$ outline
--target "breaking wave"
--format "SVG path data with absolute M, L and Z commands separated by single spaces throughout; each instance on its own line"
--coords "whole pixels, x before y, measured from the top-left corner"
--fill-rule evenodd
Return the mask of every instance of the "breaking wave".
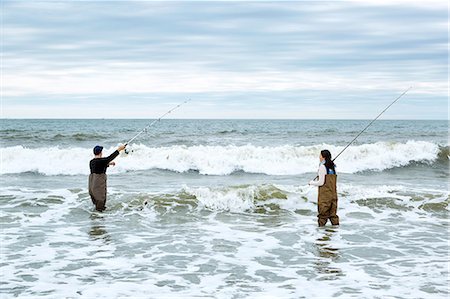
M 271 184 L 225 186 L 184 186 L 181 190 L 168 193 L 144 193 L 123 195 L 120 191 L 116 194 L 111 191 L 109 206 L 114 212 L 123 209 L 128 211 L 149 208 L 154 209 L 160 215 L 168 212 L 185 210 L 191 212 L 198 210 L 241 212 L 272 214 L 287 211 L 309 216 L 315 216 L 317 207 L 317 189 L 306 185 L 302 186 Z M 375 217 L 375 213 L 409 212 L 413 215 L 419 216 L 424 213 L 432 213 L 436 216 L 446 217 L 449 210 L 450 194 L 447 190 L 442 190 L 417 187 L 407 187 L 400 185 L 381 185 L 377 186 L 359 185 L 340 183 L 338 187 L 339 207 L 340 213 L 356 217 L 361 214 L 370 214 Z
M 185 194 L 190 195 L 200 206 L 213 210 L 227 210 L 236 212 L 243 211 L 268 212 L 280 209 L 288 210 L 293 212 L 309 207 L 309 211 L 315 211 L 314 203 L 317 199 L 317 188 L 312 188 L 308 186 L 268 185 L 252 185 L 217 187 L 185 187 L 177 198 L 187 198 Z M 448 190 L 441 190 L 408 188 L 404 186 L 357 186 L 350 184 L 339 184 L 338 195 L 344 203 L 344 209 L 348 210 L 349 205 L 353 207 L 350 212 L 358 211 L 358 207 L 364 207 L 376 212 L 382 212 L 386 210 L 420 210 L 430 212 L 448 212 L 450 199 Z M 153 200 L 154 204 L 158 204 L 158 200 Z
M 288 145 L 272 147 L 266 147 L 250 145 L 240 146 L 194 146 L 176 145 L 165 147 L 151 147 L 140 144 L 136 144 L 129 147 L 130 153 L 121 155 L 116 161 L 117 165 L 108 170 L 110 174 L 131 171 L 138 171 L 156 169 L 172 171 L 182 173 L 190 171 L 196 171 L 203 175 L 229 175 L 235 172 L 257 173 L 271 175 L 296 175 L 316 171 L 318 164 L 319 151 L 325 148 L 330 150 L 333 154 L 337 154 L 344 147 L 325 144 L 309 146 L 298 146 Z M 428 165 L 435 163 L 449 163 L 449 146 L 440 146 L 431 142 L 411 140 L 405 143 L 393 142 L 381 142 L 351 146 L 346 151 L 336 162 L 338 172 L 345 173 L 354 173 L 364 171 L 381 171 L 398 167 L 404 167 L 418 163 Z M 92 158 L 91 149 L 78 147 L 70 148 L 53 147 L 35 148 L 28 148 L 21 146 L 14 146 L 1 149 L 1 174 L 7 174 L 31 172 L 46 175 L 68 175 L 89 174 L 88 162 Z M 114 148 L 105 149 L 104 153 L 111 153 Z

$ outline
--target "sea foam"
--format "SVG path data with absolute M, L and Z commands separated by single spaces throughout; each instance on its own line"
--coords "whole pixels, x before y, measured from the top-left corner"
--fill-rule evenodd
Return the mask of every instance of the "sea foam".
M 110 168 L 108 172 L 112 174 L 121 172 L 157 169 L 179 172 L 196 171 L 203 175 L 227 175 L 240 171 L 248 173 L 258 173 L 270 175 L 294 175 L 313 172 L 317 169 L 320 150 L 328 148 L 335 156 L 344 147 L 327 144 L 321 144 L 309 146 L 299 146 L 289 145 L 269 147 L 256 146 L 250 144 L 242 146 L 229 145 L 225 146 L 207 146 L 203 145 L 193 146 L 178 145 L 167 147 L 151 147 L 141 144 L 135 144 L 129 147 L 130 154 L 123 154 L 116 160 L 117 166 Z M 394 142 L 380 142 L 350 146 L 336 161 L 338 173 L 352 173 L 369 170 L 377 171 L 406 166 L 413 162 L 420 163 L 432 163 L 438 159 L 441 150 L 439 145 L 430 142 L 410 140 L 404 143 Z M 32 172 L 48 175 L 76 175 L 89 173 L 89 161 L 92 157 L 91 149 L 77 147 L 71 148 L 54 147 L 28 148 L 20 146 L 1 148 L 1 174 Z M 105 154 L 113 152 L 114 148 L 105 148 Z

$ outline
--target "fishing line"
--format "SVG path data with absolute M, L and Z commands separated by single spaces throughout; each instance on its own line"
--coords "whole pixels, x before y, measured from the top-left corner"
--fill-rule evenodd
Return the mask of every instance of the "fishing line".
M 147 132 L 148 129 L 167 115 L 188 102 L 192 100 L 190 99 L 187 100 L 179 104 L 166 112 L 158 118 L 153 121 L 145 127 L 127 142 L 124 144 L 127 145 L 130 143 L 143 133 L 146 132 Z
M 302 195 L 306 195 L 312 190 L 314 186 L 310 185 L 307 190 L 302 193 Z

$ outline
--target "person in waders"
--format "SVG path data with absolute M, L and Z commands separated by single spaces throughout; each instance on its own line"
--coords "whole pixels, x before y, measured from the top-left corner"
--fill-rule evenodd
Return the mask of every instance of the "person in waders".
M 337 204 L 338 200 L 336 188 L 337 174 L 336 176 L 335 165 L 331 158 L 331 153 L 327 150 L 322 150 L 319 157 L 320 160 L 320 164 L 317 178 L 309 182 L 309 185 L 318 186 L 318 226 L 325 226 L 329 218 L 332 224 L 333 225 L 339 225 L 339 218 L 336 213 L 337 211 Z
M 107 181 L 106 170 L 110 165 L 114 166 L 116 162 L 112 162 L 119 154 L 120 151 L 125 149 L 126 145 L 120 145 L 112 154 L 107 157 L 103 158 L 102 153 L 103 147 L 98 145 L 94 147 L 93 152 L 95 156 L 90 162 L 90 172 L 88 185 L 89 189 L 89 193 L 96 210 L 101 212 L 105 210 L 106 199 L 107 189 Z

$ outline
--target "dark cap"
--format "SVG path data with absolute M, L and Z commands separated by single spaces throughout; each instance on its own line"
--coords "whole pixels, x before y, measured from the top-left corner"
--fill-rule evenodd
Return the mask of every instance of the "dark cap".
M 98 145 L 94 147 L 93 150 L 94 155 L 97 155 L 101 153 L 103 149 L 103 147 Z

